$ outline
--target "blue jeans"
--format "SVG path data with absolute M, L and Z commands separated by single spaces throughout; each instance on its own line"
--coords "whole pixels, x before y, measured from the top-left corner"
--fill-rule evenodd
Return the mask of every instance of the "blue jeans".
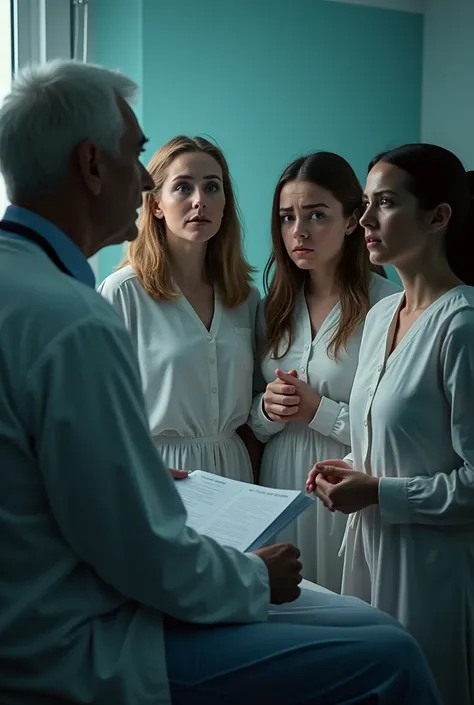
M 411 636 L 391 617 L 354 598 L 303 590 L 299 599 L 292 604 L 272 608 L 268 622 L 260 624 L 199 626 L 168 620 L 165 626 L 165 638 L 168 673 L 173 705 L 267 705 L 442 705 L 442 701 L 421 650 Z

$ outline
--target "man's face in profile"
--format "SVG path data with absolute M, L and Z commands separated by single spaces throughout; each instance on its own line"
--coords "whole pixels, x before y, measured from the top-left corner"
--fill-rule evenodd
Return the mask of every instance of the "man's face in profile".
M 124 100 L 119 99 L 119 105 L 124 121 L 124 131 L 119 144 L 118 155 L 104 155 L 104 172 L 103 187 L 101 195 L 101 219 L 104 224 L 103 229 L 106 234 L 106 239 L 100 246 L 115 244 L 134 240 L 137 235 L 137 225 L 138 211 L 142 204 L 143 192 L 153 189 L 153 180 L 140 160 L 146 140 L 133 111 Z

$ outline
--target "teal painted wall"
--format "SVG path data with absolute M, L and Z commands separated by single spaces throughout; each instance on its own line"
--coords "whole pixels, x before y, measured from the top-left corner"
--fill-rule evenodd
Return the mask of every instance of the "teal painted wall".
M 141 88 L 143 83 L 143 70 L 142 29 L 143 25 L 142 8 L 142 0 L 97 0 L 90 4 L 91 19 L 91 55 L 89 60 L 101 65 L 120 70 L 138 83 Z M 123 246 L 112 246 L 102 250 L 98 256 L 98 284 L 110 273 L 122 258 L 123 252 Z M 140 121 L 143 117 L 142 109 L 143 93 L 142 88 L 134 108 Z
M 274 186 L 281 171 L 292 158 L 316 149 L 333 150 L 346 158 L 363 180 L 367 163 L 376 152 L 394 145 L 420 139 L 420 114 L 422 58 L 422 16 L 413 14 L 314 0 L 243 0 L 234 3 L 210 0 L 203 4 L 190 0 L 170 3 L 142 0 L 133 12 L 125 1 L 97 0 L 94 30 L 95 60 L 106 65 L 131 70 L 143 89 L 139 111 L 150 143 L 145 160 L 164 142 L 178 133 L 210 135 L 222 147 L 228 159 L 245 222 L 245 248 L 250 261 L 262 271 L 268 256 L 270 207 Z M 100 279 L 107 275 L 118 260 L 116 247 L 100 254 Z M 117 4 L 127 8 L 127 13 L 117 11 Z M 125 32 L 133 34 L 125 42 Z

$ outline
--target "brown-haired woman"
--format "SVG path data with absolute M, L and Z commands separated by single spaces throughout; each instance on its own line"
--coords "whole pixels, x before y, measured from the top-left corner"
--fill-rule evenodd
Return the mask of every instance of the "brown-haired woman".
M 171 468 L 202 469 L 236 479 L 253 481 L 252 468 L 247 450 L 237 431 L 245 424 L 252 404 L 255 318 L 260 295 L 251 285 L 251 269 L 242 252 L 240 219 L 227 163 L 220 149 L 206 139 L 177 136 L 154 153 L 148 168 L 156 187 L 145 196 L 137 239 L 129 245 L 128 253 L 119 270 L 105 280 L 99 290 L 119 312 L 131 334 L 137 351 L 152 434 L 165 463 Z
M 264 451 L 261 470 L 261 483 L 272 487 L 299 489 L 304 487 L 309 466 L 319 459 L 342 457 L 349 452 L 350 438 L 348 402 L 356 369 L 364 319 L 370 307 L 382 298 L 399 291 L 399 286 L 371 272 L 363 231 L 358 222 L 362 200 L 362 189 L 350 165 L 337 154 L 318 152 L 296 160 L 285 169 L 277 184 L 272 207 L 272 253 L 265 271 L 265 281 L 268 294 L 261 308 L 261 325 L 263 353 L 261 367 L 267 390 L 253 402 L 252 425 L 256 435 L 263 440 L 269 438 Z M 329 512 L 320 503 L 316 503 L 279 537 L 297 544 L 301 551 L 305 578 L 335 591 L 340 591 L 342 567 L 338 554 L 345 527 L 345 517 Z

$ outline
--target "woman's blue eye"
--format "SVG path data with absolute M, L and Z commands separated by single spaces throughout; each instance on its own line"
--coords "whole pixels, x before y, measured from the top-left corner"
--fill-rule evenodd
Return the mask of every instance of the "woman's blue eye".
M 187 183 L 183 183 L 177 185 L 175 189 L 178 193 L 188 194 L 192 191 L 194 187 Z M 205 188 L 208 193 L 217 193 L 220 189 L 220 185 L 215 182 L 210 182 L 206 184 Z
M 319 212 L 313 212 L 310 217 L 312 219 L 319 220 L 324 218 L 325 217 L 323 213 Z

